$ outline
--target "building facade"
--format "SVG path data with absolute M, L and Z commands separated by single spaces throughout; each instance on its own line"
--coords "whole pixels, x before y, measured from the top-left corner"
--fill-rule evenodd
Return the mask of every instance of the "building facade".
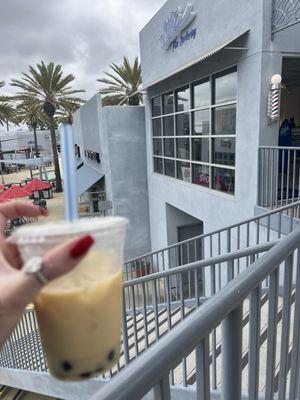
M 253 215 L 258 193 L 258 147 L 264 145 L 277 146 L 279 125 L 283 119 L 293 117 L 300 123 L 299 108 L 291 106 L 296 98 L 299 103 L 299 78 L 295 77 L 295 68 L 299 68 L 300 47 L 298 39 L 300 34 L 299 15 L 299 3 L 288 6 L 277 0 L 273 5 L 271 1 L 255 0 L 251 2 L 242 2 L 238 0 L 217 0 L 212 3 L 197 1 L 192 2 L 169 0 L 140 32 L 140 42 L 146 124 L 149 206 L 152 249 L 155 250 L 203 232 L 209 232 Z M 281 117 L 272 122 L 268 116 L 268 98 L 273 74 L 282 74 L 281 107 Z M 285 15 L 286 20 L 281 20 L 279 15 Z
M 105 192 L 105 202 L 110 205 L 112 214 L 124 216 L 128 218 L 130 222 L 125 249 L 125 258 L 129 259 L 150 251 L 150 241 L 149 218 L 147 179 L 146 150 L 145 127 L 144 107 L 126 107 L 108 106 L 102 108 L 100 95 L 95 95 L 74 113 L 74 123 L 73 127 L 75 138 L 75 150 L 77 154 L 77 171 L 78 195 L 100 192 Z M 96 197 L 93 202 L 99 204 Z

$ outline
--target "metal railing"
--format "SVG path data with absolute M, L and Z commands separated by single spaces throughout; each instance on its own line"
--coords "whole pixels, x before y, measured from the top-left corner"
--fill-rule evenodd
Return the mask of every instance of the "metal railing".
M 158 340 L 195 310 L 211 296 L 218 292 L 228 281 L 227 266 L 231 264 L 234 277 L 247 267 L 274 245 L 274 243 L 269 243 L 215 257 L 214 259 L 198 261 L 187 265 L 164 271 L 123 283 L 122 335 L 121 340 L 121 356 L 117 365 L 104 376 L 109 379 Z M 33 307 L 25 312 L 20 322 L 0 352 L 0 366 L 7 368 L 46 371 L 47 367 L 42 347 L 37 323 Z M 215 371 L 213 389 L 217 387 L 217 374 L 216 370 L 217 358 L 220 352 L 220 347 L 215 335 L 213 342 L 215 351 L 211 361 Z M 181 378 L 173 377 L 174 381 L 186 384 L 193 377 L 187 369 L 185 360 L 180 373 Z M 245 324 L 247 324 L 247 316 L 245 316 Z
M 237 277 L 233 278 L 233 265 L 228 263 L 228 277 L 233 279 L 215 295 L 208 300 L 196 311 L 163 337 L 151 348 L 125 369 L 94 396 L 90 400 L 123 400 L 142 399 L 152 388 L 154 400 L 168 400 L 176 387 L 172 385 L 172 376 L 178 365 L 188 358 L 194 360 L 195 372 L 194 398 L 205 400 L 211 400 L 211 381 L 214 370 L 210 368 L 210 356 L 215 347 L 211 345 L 211 338 L 214 332 L 219 329 L 221 334 L 220 386 L 223 400 L 241 400 L 243 372 L 244 349 L 243 342 L 243 309 L 248 301 L 249 315 L 249 344 L 247 352 L 248 366 L 247 378 L 248 382 L 246 395 L 248 399 L 257 399 L 300 400 L 300 246 L 300 230 L 296 230 L 282 240 Z M 262 301 L 264 294 L 262 286 L 266 279 L 270 282 L 267 291 L 267 329 L 265 333 L 267 345 L 261 347 L 262 335 Z M 263 398 L 259 393 L 262 380 L 264 385 Z M 282 293 L 279 294 L 280 280 L 283 276 Z M 281 321 L 278 325 L 279 307 L 281 307 Z
M 258 196 L 258 205 L 272 209 L 280 207 L 284 205 L 290 204 L 300 200 L 300 147 L 259 147 L 259 173 Z
M 202 260 L 186 266 L 182 266 L 168 271 L 157 273 L 128 282 L 124 282 L 123 287 L 124 304 L 122 321 L 121 356 L 116 366 L 102 377 L 108 379 L 115 375 L 129 363 L 140 356 L 150 347 L 175 327 L 189 315 L 195 311 L 211 296 L 219 291 L 223 285 L 227 283 L 230 278 L 227 273 L 228 264 L 232 267 L 233 277 L 237 276 L 242 270 L 248 267 L 261 255 L 271 248 L 275 243 L 269 243 L 217 257 L 212 260 Z M 33 310 L 29 310 L 26 314 L 13 334 L 0 353 L 0 366 L 7 368 L 41 371 L 46 371 L 47 369 Z M 220 332 L 217 328 L 212 334 L 211 341 L 212 348 L 210 358 L 212 373 L 211 390 L 218 390 L 220 380 L 219 367 L 221 352 Z M 194 361 L 187 356 L 172 374 L 171 379 L 172 383 L 189 387 L 196 379 Z M 191 276 L 204 277 L 201 285 L 196 283 L 190 287 L 185 280 L 187 271 Z M 243 325 L 246 330 L 249 325 L 249 314 L 246 309 L 243 319 Z M 243 361 L 243 369 L 247 370 L 247 349 Z M 210 290 L 210 295 L 204 296 L 204 291 Z M 263 305 L 266 301 L 266 297 L 261 300 Z M 28 313 L 32 321 L 28 323 Z M 31 326 L 35 328 L 33 333 Z M 28 327 L 32 330 L 28 333 Z M 19 333 L 23 331 L 23 337 Z M 262 338 L 262 344 L 266 341 Z
M 272 34 L 300 22 L 300 0 L 274 0 L 272 6 Z
M 151 274 L 156 271 L 162 271 L 199 260 L 214 257 L 229 252 L 251 247 L 255 245 L 268 242 L 282 237 L 283 233 L 286 234 L 292 231 L 296 225 L 294 223 L 294 218 L 299 218 L 300 201 L 296 201 L 292 204 L 283 205 L 279 208 L 239 222 L 212 232 L 203 234 L 144 255 L 124 262 L 124 279 L 129 280 L 138 277 Z

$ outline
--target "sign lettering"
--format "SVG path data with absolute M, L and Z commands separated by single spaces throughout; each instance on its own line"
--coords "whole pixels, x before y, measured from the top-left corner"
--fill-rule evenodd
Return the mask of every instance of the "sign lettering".
M 168 49 L 172 43 L 176 40 L 178 43 L 176 47 L 180 46 L 187 40 L 191 38 L 195 38 L 196 33 L 196 29 L 191 30 L 190 33 L 186 32 L 185 35 L 180 35 L 183 30 L 187 28 L 193 20 L 197 14 L 193 10 L 193 4 L 187 3 L 183 11 L 181 7 L 179 7 L 170 13 L 169 17 L 164 21 L 163 27 L 163 31 L 159 39 L 161 44 L 162 48 Z M 187 37 L 184 36 L 188 33 Z M 181 36 L 177 39 L 179 35 Z M 174 51 L 174 45 L 173 48 Z

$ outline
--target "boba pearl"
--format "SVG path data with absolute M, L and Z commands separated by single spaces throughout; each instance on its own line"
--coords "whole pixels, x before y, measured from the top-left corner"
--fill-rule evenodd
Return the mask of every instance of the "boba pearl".
M 112 361 L 114 359 L 115 355 L 115 351 L 113 350 L 111 350 L 108 355 L 108 357 L 107 357 L 109 361 Z
M 82 374 L 81 372 L 80 377 L 85 378 L 89 378 L 91 376 L 91 372 L 85 372 L 83 373 Z
M 61 363 L 62 369 L 65 371 L 70 371 L 72 368 L 72 364 L 70 363 L 71 362 L 65 361 Z

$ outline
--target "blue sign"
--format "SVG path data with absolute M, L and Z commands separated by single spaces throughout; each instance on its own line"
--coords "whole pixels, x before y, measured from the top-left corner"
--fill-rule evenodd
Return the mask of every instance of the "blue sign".
M 292 144 L 292 137 L 291 126 L 288 120 L 286 118 L 282 123 L 279 130 L 279 135 L 278 146 L 283 147 L 290 147 Z M 279 152 L 279 158 L 278 162 L 279 172 L 282 172 L 286 173 L 287 172 L 288 164 L 288 151 L 287 149 Z
M 173 41 L 172 45 L 172 49 L 173 51 L 180 46 L 181 46 L 187 41 L 191 39 L 195 39 L 196 35 L 196 28 L 192 28 L 194 29 L 188 30 L 183 34 L 179 35 L 181 36 L 177 38 Z
M 193 10 L 193 4 L 187 3 L 183 11 L 181 7 L 179 7 L 170 13 L 169 17 L 164 21 L 163 27 L 163 31 L 159 39 L 161 44 L 162 48 L 168 49 L 172 43 L 176 40 L 177 43 L 181 46 L 185 41 L 190 39 L 191 37 L 195 38 L 196 32 L 195 28 L 190 38 L 190 32 L 188 38 L 184 39 L 184 36 L 181 41 L 181 35 L 178 43 L 178 38 L 181 32 L 188 27 L 193 20 L 197 14 Z

